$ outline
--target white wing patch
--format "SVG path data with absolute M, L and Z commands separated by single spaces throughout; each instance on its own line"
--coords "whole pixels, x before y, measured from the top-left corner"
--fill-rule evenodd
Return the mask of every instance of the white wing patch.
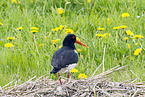
M 78 54 L 76 50 L 73 51 Z

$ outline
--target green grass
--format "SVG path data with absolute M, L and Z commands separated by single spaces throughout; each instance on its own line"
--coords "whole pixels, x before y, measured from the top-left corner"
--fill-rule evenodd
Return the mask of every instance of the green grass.
M 59 47 L 62 43 L 63 39 L 66 35 L 64 31 L 52 32 L 52 30 L 60 25 L 66 25 L 66 28 L 70 28 L 73 29 L 75 35 L 79 37 L 81 41 L 89 46 L 89 49 L 76 44 L 76 49 L 82 49 L 78 56 L 83 55 L 83 59 L 79 57 L 79 65 L 75 67 L 80 71 L 74 75 L 73 73 L 73 78 L 77 79 L 77 76 L 81 73 L 85 73 L 88 77 L 92 75 L 98 66 L 102 63 L 104 50 L 104 47 L 106 47 L 105 52 L 104 63 L 105 71 L 110 69 L 118 65 L 127 65 L 127 68 L 121 71 L 118 71 L 112 74 L 112 81 L 122 81 L 135 78 L 137 77 L 129 70 L 131 70 L 140 78 L 136 81 L 145 81 L 145 74 L 144 76 L 145 68 L 145 63 L 144 42 L 145 38 L 141 39 L 138 39 L 133 42 L 133 38 L 123 33 L 126 32 L 122 29 L 117 30 L 113 30 L 113 27 L 124 25 L 127 26 L 126 30 L 130 30 L 136 35 L 140 34 L 145 36 L 145 0 L 130 0 L 128 3 L 128 0 L 93 0 L 89 3 L 85 0 L 37 0 L 32 3 L 31 0 L 19 0 L 21 4 L 16 4 L 10 0 L 0 0 L 0 22 L 4 24 L 0 28 L 0 86 L 3 86 L 8 83 L 14 80 L 20 84 L 36 75 L 38 77 L 45 75 L 51 78 L 56 79 L 55 75 L 51 75 L 48 73 L 52 70 L 51 63 L 51 59 L 53 54 Z M 31 32 L 31 27 L 38 27 L 39 29 L 37 33 L 35 34 L 36 38 L 36 45 L 34 41 L 34 36 Z M 97 38 L 95 34 L 103 34 L 106 33 L 110 33 L 112 36 L 105 38 Z M 134 56 L 134 51 L 138 48 L 143 48 L 141 54 Z M 60 15 L 56 9 L 62 7 L 66 12 Z M 130 13 L 130 16 L 126 18 L 121 17 L 121 14 L 125 12 Z M 51 41 L 55 39 L 60 39 L 55 48 Z M 15 45 L 10 48 L 5 47 L 5 43 L 11 43 Z M 103 72 L 103 67 L 101 66 L 95 74 L 99 74 Z M 12 41 L 8 41 L 6 37 L 15 37 L 16 39 Z M 102 27 L 106 29 L 102 31 L 97 31 L 97 27 Z M 21 31 L 16 30 L 19 26 L 25 28 Z M 123 37 L 129 37 L 129 40 L 126 42 Z M 110 18 L 110 23 L 109 25 L 106 18 Z M 131 45 L 129 49 L 126 44 L 126 43 Z M 66 5 L 66 1 L 72 2 Z M 139 42 L 142 45 L 134 45 Z M 44 46 L 38 46 L 43 42 Z M 46 35 L 49 39 L 44 39 Z M 115 33 L 119 33 L 120 37 L 119 36 Z M 141 18 L 137 18 L 138 15 Z

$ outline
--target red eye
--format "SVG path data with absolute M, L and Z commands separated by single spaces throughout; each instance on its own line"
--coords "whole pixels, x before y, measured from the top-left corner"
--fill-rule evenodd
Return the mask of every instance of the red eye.
M 75 39 L 75 36 L 71 37 L 74 39 Z

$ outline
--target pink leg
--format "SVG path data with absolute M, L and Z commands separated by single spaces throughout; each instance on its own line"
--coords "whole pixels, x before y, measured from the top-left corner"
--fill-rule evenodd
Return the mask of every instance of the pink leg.
M 60 74 L 58 72 L 58 76 L 61 86 L 62 84 Z
M 70 72 L 68 72 L 67 79 L 67 83 L 69 80 Z

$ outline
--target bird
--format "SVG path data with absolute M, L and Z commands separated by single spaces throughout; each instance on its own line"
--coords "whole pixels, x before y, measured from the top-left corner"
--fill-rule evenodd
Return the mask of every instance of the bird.
M 61 86 L 62 84 L 62 83 L 61 79 L 59 71 L 60 72 L 68 72 L 67 77 L 67 82 L 69 81 L 70 71 L 71 70 L 77 65 L 78 61 L 78 54 L 77 52 L 74 44 L 77 43 L 85 47 L 89 47 L 88 46 L 81 42 L 77 40 L 75 35 L 73 34 L 69 34 L 64 38 L 63 42 L 63 46 L 61 48 L 54 52 L 53 56 L 52 57 L 51 64 L 53 68 L 51 72 L 50 73 L 50 74 L 54 74 L 56 73 L 58 74 L 58 78 L 60 82 Z

